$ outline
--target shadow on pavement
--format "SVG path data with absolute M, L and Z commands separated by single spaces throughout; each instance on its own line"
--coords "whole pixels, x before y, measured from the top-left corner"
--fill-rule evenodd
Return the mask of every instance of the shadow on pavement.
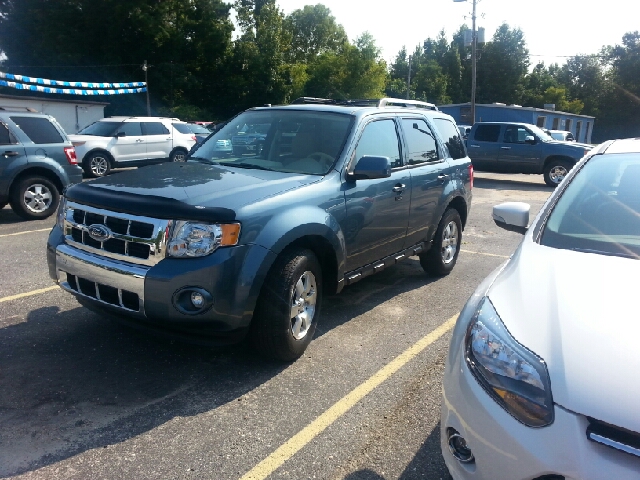
M 512 178 L 503 178 L 505 179 L 474 177 L 474 188 L 498 190 L 516 190 L 529 191 L 546 192 L 551 193 L 555 188 L 547 186 L 547 185 L 527 180 L 532 177 L 530 175 L 522 174 L 522 180 L 515 180 Z

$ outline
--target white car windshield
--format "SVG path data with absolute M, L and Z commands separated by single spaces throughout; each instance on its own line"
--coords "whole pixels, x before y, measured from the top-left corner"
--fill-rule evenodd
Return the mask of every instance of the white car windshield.
M 633 258 L 640 258 L 640 154 L 610 154 L 608 155 L 594 155 L 582 168 L 567 187 L 550 215 L 540 241 L 542 245 L 557 248 Z

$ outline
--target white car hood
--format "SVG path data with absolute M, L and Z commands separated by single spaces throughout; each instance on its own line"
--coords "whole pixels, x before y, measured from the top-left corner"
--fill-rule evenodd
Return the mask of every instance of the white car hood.
M 631 259 L 563 250 L 542 246 L 533 242 L 529 233 L 512 259 L 490 288 L 488 295 L 505 325 L 516 340 L 544 359 L 549 369 L 553 399 L 555 403 L 575 412 L 640 433 L 640 415 L 636 412 L 640 394 L 640 301 L 640 293 L 637 282 L 640 277 L 640 261 Z

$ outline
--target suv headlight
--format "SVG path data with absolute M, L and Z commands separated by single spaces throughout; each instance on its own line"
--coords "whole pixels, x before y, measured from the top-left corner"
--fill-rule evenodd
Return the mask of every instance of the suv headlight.
M 212 253 L 219 247 L 237 245 L 240 231 L 240 224 L 235 223 L 231 224 L 211 224 L 183 221 L 175 221 L 167 245 L 167 255 L 180 258 L 187 257 L 200 257 L 208 255 Z
M 541 427 L 549 425 L 554 421 L 554 411 L 549 377 L 545 361 L 517 342 L 507 330 L 489 299 L 485 296 L 469 325 L 465 340 L 467 364 L 478 381 L 495 400 L 500 405 L 519 421 L 530 427 Z

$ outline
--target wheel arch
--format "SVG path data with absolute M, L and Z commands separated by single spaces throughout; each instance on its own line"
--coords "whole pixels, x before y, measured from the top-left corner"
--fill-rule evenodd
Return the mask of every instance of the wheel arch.
M 576 160 L 568 156 L 563 155 L 559 155 L 555 154 L 557 155 L 552 155 L 546 158 L 544 163 L 543 166 L 543 171 L 551 162 L 558 161 L 564 161 L 568 162 L 571 166 L 574 166 L 577 162 Z
M 62 194 L 64 187 L 63 183 L 59 176 L 54 172 L 46 168 L 40 167 L 27 167 L 19 172 L 13 179 L 9 191 L 12 193 L 22 179 L 34 176 L 41 176 L 46 178 L 52 182 L 58 190 L 59 193 Z
M 450 200 L 442 214 L 443 216 L 449 208 L 453 208 L 457 210 L 460 216 L 463 230 L 464 229 L 467 221 L 468 213 L 468 208 L 467 203 L 462 196 L 456 196 Z
M 90 150 L 85 154 L 80 163 L 84 166 L 84 162 L 92 155 L 95 153 L 101 153 L 105 155 L 110 163 L 111 167 L 114 167 L 115 163 L 115 160 L 112 154 L 107 150 L 103 148 L 97 147 Z

